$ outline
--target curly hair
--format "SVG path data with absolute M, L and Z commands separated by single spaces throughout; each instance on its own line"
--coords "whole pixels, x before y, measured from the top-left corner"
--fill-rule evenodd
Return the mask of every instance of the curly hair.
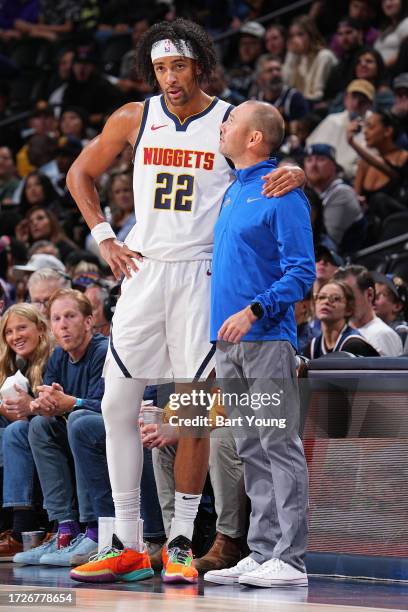
M 216 53 L 212 42 L 210 38 L 203 28 L 194 22 L 180 18 L 172 22 L 163 21 L 153 25 L 142 37 L 137 47 L 136 52 L 137 71 L 140 76 L 152 86 L 157 84 L 155 75 L 151 59 L 151 50 L 154 43 L 164 39 L 170 39 L 178 50 L 180 47 L 180 40 L 184 40 L 191 48 L 196 58 L 202 74 L 200 78 L 208 79 L 217 62 Z

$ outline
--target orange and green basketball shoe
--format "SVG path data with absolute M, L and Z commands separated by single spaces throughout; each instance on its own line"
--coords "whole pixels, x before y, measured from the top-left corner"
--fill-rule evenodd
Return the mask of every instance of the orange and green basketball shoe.
M 180 582 L 195 583 L 198 579 L 198 572 L 194 566 L 193 556 L 191 548 L 191 541 L 180 535 L 167 544 L 167 549 L 163 546 L 163 561 L 162 580 L 166 583 L 175 583 Z
M 125 548 L 115 534 L 112 538 L 112 546 L 104 549 L 99 553 L 91 557 L 88 563 L 77 567 L 71 570 L 70 577 L 74 580 L 82 582 L 101 583 L 123 581 L 128 582 L 142 580 L 153 576 L 154 572 L 151 567 L 149 557 L 147 551 L 140 553 L 131 549 Z

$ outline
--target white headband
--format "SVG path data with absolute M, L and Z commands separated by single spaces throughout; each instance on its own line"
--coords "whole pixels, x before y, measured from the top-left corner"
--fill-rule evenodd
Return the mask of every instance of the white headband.
M 170 39 L 163 39 L 153 44 L 151 51 L 151 58 L 152 62 L 160 58 L 167 57 L 180 56 L 187 57 L 192 59 L 196 59 L 196 57 L 192 51 L 190 45 L 186 43 L 186 41 L 180 39 L 179 41 L 180 50 L 176 47 Z

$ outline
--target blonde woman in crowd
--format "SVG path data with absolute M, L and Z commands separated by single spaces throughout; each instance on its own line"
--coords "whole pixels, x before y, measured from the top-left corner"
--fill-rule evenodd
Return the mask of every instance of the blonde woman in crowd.
M 52 344 L 46 321 L 42 314 L 31 304 L 22 303 L 13 305 L 5 312 L 0 320 L 0 386 L 20 369 L 28 380 L 29 384 L 28 391 L 16 387 L 14 397 L 4 398 L 0 406 L 0 412 L 2 424 L 4 474 L 3 479 L 3 507 L 13 507 L 13 528 L 0 534 L 0 560 L 11 559 L 15 553 L 22 551 L 22 532 L 38 529 L 38 516 L 33 508 L 35 467 L 31 452 L 27 453 L 19 443 L 22 437 L 27 436 L 30 414 L 30 404 L 38 386 L 42 384 L 42 377 L 52 349 Z

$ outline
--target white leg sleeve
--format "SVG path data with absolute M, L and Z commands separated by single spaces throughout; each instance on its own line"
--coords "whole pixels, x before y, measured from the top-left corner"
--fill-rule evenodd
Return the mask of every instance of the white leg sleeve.
M 118 536 L 126 546 L 140 548 L 142 537 L 140 533 L 140 486 L 143 464 L 143 452 L 138 421 L 141 403 L 147 380 L 124 378 L 117 377 L 116 363 L 111 360 L 105 369 L 105 391 L 102 403 L 102 412 L 104 420 L 106 433 L 106 453 L 113 498 L 115 506 L 116 526 L 116 532 Z

